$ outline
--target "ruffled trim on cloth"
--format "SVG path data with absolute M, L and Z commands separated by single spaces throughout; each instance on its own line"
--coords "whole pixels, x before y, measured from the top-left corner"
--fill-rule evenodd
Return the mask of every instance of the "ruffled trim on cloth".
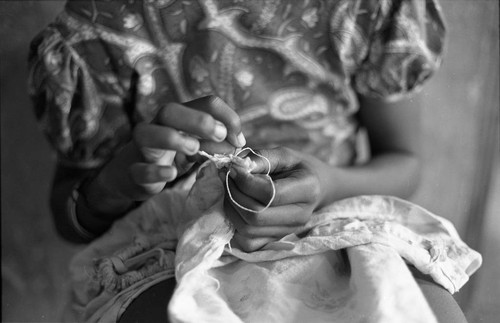
M 75 277 L 79 278 L 74 286 L 79 296 L 79 321 L 98 322 L 116 320 L 133 298 L 148 286 L 168 276 L 172 272 L 167 270 L 120 291 L 111 292 L 82 272 L 93 267 L 92 259 L 108 257 L 130 244 L 130 237 L 153 230 L 164 230 L 165 240 L 178 238 L 175 260 L 175 275 L 178 285 L 167 308 L 172 322 L 301 322 L 305 321 L 374 322 L 436 322 L 434 315 L 406 265 L 411 264 L 423 273 L 429 275 L 451 293 L 458 291 L 481 264 L 482 256 L 463 243 L 450 222 L 406 201 L 391 196 L 360 196 L 339 201 L 316 212 L 302 230 L 269 244 L 259 251 L 247 253 L 230 246 L 234 230 L 223 211 L 224 187 L 218 176 L 214 165 L 203 167 L 190 192 L 168 191 L 156 197 L 115 225 L 108 235 L 90 245 L 73 263 Z M 100 300 L 101 307 L 97 306 L 96 298 Z

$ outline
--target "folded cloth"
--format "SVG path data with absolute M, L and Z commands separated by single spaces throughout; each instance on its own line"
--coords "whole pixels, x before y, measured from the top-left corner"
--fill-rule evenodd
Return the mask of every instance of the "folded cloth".
M 452 293 L 458 291 L 482 263 L 481 256 L 461 241 L 451 223 L 409 202 L 391 196 L 360 196 L 336 202 L 314 213 L 308 223 L 300 230 L 266 246 L 260 250 L 249 253 L 230 247 L 234 229 L 224 214 L 223 205 L 225 189 L 214 164 L 208 163 L 201 169 L 191 190 L 168 190 L 155 197 L 114 225 L 110 232 L 76 256 L 72 264 L 74 276 L 74 317 L 79 321 L 99 322 L 116 320 L 133 298 L 150 285 L 172 275 L 174 267 L 177 286 L 168 306 L 169 318 L 174 322 L 394 322 L 438 322 L 407 267 L 409 263 Z M 168 267 L 121 289 L 106 284 L 102 276 L 85 274 L 94 268 L 93 259 L 106 259 L 130 247 L 132 237 L 150 238 L 156 240 L 148 248 L 155 248 L 159 236 L 163 235 L 164 241 L 178 240 L 175 258 L 168 261 Z

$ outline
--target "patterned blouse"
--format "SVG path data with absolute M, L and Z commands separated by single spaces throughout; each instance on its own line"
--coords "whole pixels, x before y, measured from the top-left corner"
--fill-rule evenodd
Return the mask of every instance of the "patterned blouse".
M 444 26 L 439 7 L 434 0 L 205 0 L 108 0 L 76 1 L 68 0 L 64 12 L 32 42 L 30 57 L 30 87 L 37 117 L 62 162 L 72 167 L 87 168 L 98 167 L 110 157 L 114 151 L 130 139 L 132 127 L 139 122 L 151 121 L 161 106 L 170 101 L 184 102 L 207 95 L 219 96 L 238 112 L 243 123 L 248 145 L 254 147 L 287 146 L 310 153 L 330 164 L 343 165 L 352 163 L 359 157 L 356 146 L 359 130 L 355 117 L 358 107 L 357 95 L 371 96 L 395 99 L 418 88 L 439 67 L 443 48 Z

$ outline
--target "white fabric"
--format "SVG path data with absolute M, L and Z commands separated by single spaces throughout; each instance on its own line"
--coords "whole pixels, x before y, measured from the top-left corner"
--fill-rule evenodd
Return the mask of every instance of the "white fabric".
M 91 321 L 106 321 L 118 317 L 132 296 L 145 286 L 140 282 L 113 296 L 95 287 L 96 283 L 82 277 L 82 268 L 89 268 L 90 258 L 111 256 L 110 250 L 122 248 L 135 235 L 163 229 L 153 223 L 163 223 L 166 239 L 179 237 L 175 261 L 175 273 L 178 284 L 168 307 L 170 319 L 174 322 L 408 322 L 436 322 L 434 315 L 405 263 L 413 265 L 452 293 L 456 292 L 481 265 L 481 256 L 463 243 L 449 222 L 407 201 L 387 196 L 361 196 L 340 201 L 316 212 L 302 231 L 287 236 L 255 252 L 247 253 L 229 246 L 234 230 L 223 211 L 224 186 L 214 165 L 210 164 L 201 170 L 197 180 L 188 195 L 173 191 L 165 192 L 151 200 L 117 224 L 109 234 L 89 247 L 86 254 L 80 254 L 73 263 L 78 283 L 74 286 L 81 296 L 79 317 Z M 97 305 L 97 299 L 107 304 L 106 308 Z

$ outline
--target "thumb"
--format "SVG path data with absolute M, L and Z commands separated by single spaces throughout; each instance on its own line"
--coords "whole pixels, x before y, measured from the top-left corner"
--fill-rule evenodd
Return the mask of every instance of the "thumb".
M 291 169 L 298 164 L 299 160 L 296 152 L 292 150 L 287 148 L 280 147 L 278 148 L 257 150 L 255 151 L 249 151 L 247 155 L 251 160 L 255 162 L 255 166 L 250 173 L 259 174 L 263 174 L 270 173 L 268 174 L 279 173 Z

